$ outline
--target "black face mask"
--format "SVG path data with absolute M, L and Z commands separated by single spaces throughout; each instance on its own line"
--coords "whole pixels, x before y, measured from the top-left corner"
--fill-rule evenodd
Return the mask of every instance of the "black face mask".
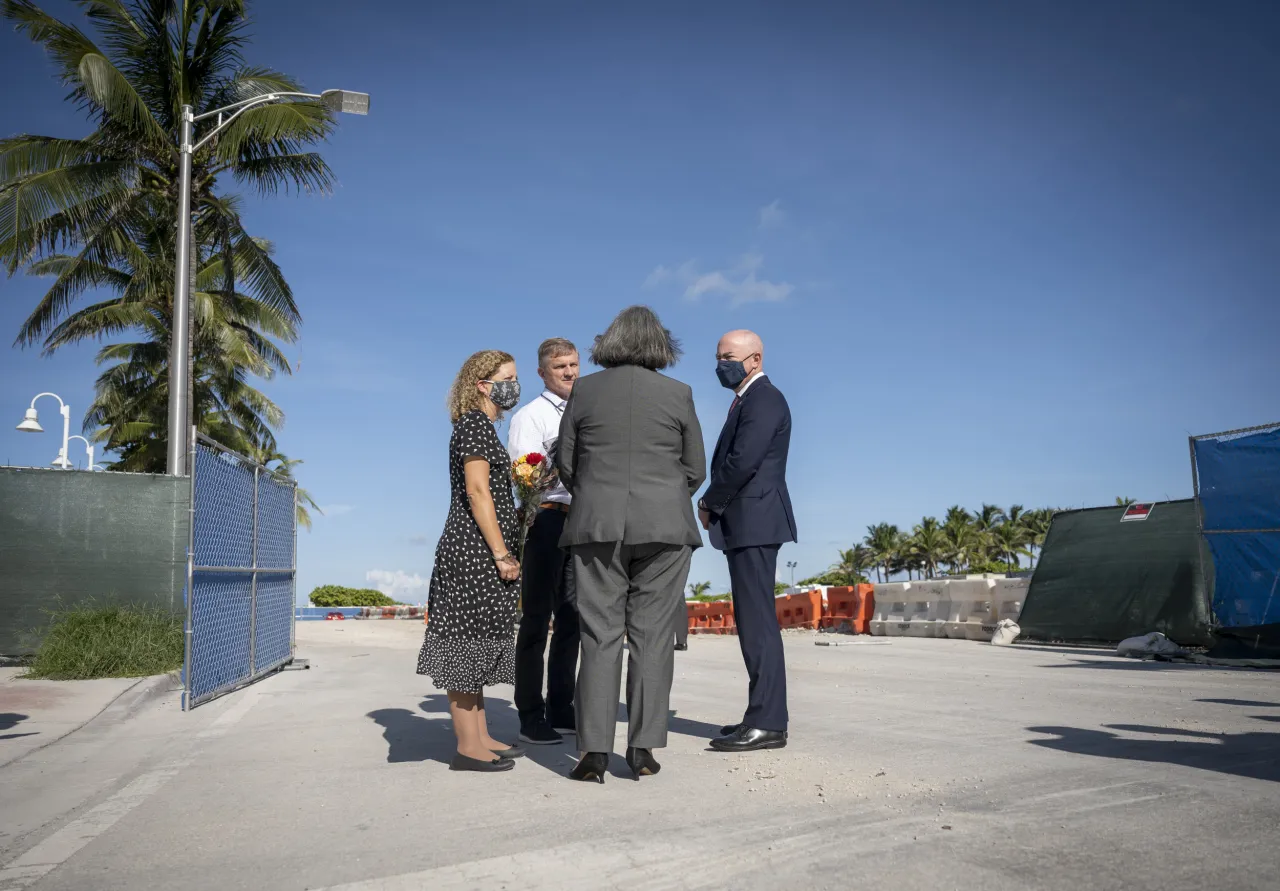
M 743 361 L 721 360 L 717 362 L 716 374 L 722 386 L 729 389 L 735 389 L 748 377 Z

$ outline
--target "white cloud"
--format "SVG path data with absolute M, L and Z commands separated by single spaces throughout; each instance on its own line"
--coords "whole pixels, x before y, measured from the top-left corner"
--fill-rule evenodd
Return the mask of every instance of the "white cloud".
M 366 580 L 374 584 L 379 591 L 394 599 L 401 600 L 409 599 L 412 593 L 427 588 L 429 583 L 418 574 L 409 575 L 402 570 L 391 571 L 379 569 L 371 569 L 366 574 Z
M 330 518 L 341 516 L 350 513 L 355 509 L 354 506 L 346 504 L 323 505 L 319 509 L 324 516 Z
M 758 228 L 762 230 L 771 228 L 782 225 L 787 220 L 787 214 L 780 206 L 780 200 L 774 200 L 773 202 L 759 209 L 759 219 Z
M 653 288 L 666 283 L 674 281 L 682 283 L 697 275 L 695 261 L 690 260 L 674 268 L 663 265 L 659 265 L 652 270 L 642 285 L 646 288 Z
M 696 301 L 706 295 L 727 295 L 733 305 L 760 302 L 780 302 L 789 298 L 796 288 L 788 282 L 775 282 L 757 275 L 764 262 L 763 256 L 757 253 L 743 254 L 731 267 L 701 272 L 697 268 L 696 261 L 690 260 L 674 268 L 663 265 L 656 267 L 649 275 L 644 284 L 649 288 L 669 283 L 683 285 L 685 298 Z

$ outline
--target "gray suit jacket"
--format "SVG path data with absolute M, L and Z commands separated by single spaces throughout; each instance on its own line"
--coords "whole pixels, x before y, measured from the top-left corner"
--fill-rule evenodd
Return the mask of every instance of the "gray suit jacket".
M 576 382 L 561 422 L 556 464 L 573 501 L 560 543 L 562 547 L 595 543 L 702 545 L 702 538 L 695 523 L 691 498 L 707 478 L 703 439 L 689 386 L 639 366 L 620 366 L 582 377 Z

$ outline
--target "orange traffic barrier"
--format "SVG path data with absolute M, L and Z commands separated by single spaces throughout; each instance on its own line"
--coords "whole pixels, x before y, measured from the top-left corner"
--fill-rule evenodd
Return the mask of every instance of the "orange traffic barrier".
M 775 598 L 775 611 L 781 628 L 794 628 L 799 627 L 817 629 L 823 613 L 822 591 L 812 591 Z
M 731 601 L 717 601 L 707 603 L 690 602 L 686 604 L 689 632 L 697 634 L 737 634 Z
M 874 611 L 874 584 L 859 584 L 852 586 L 827 588 L 827 598 L 823 609 L 819 627 L 841 630 L 847 627 L 850 632 L 856 634 L 869 634 L 869 623 Z

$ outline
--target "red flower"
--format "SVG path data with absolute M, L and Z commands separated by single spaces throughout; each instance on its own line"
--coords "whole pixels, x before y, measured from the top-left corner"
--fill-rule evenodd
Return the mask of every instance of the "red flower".
M 539 453 L 534 452 L 526 455 L 525 458 L 527 464 L 534 466 L 542 464 L 545 459 L 543 455 Z

